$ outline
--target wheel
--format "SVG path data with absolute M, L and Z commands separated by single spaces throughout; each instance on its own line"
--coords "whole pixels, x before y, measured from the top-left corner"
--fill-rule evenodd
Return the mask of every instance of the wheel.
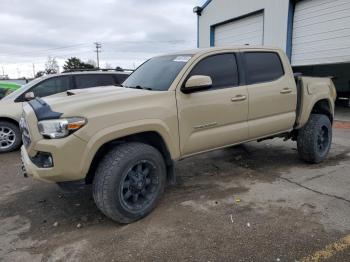
M 13 151 L 19 148 L 22 142 L 20 131 L 18 126 L 12 123 L 5 121 L 0 121 L 0 153 L 4 153 Z
M 332 138 L 332 127 L 329 118 L 325 115 L 316 114 L 312 114 L 309 120 L 306 125 L 299 130 L 297 141 L 297 145 L 299 156 L 305 161 L 311 163 L 318 163 L 324 160 L 327 156 L 329 152 L 331 146 Z
M 93 197 L 98 208 L 109 218 L 120 223 L 130 223 L 138 220 L 144 217 L 152 211 L 158 203 L 162 196 L 164 191 L 166 180 L 166 167 L 162 156 L 159 151 L 151 146 L 140 143 L 133 142 L 119 145 L 110 151 L 104 158 L 97 169 L 93 183 Z

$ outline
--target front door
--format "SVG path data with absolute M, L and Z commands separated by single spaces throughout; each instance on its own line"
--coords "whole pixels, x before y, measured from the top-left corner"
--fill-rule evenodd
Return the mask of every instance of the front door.
M 238 68 L 235 54 L 230 53 L 212 55 L 204 58 L 195 65 L 186 79 L 194 75 L 206 75 L 212 78 L 213 85 L 209 90 L 201 91 L 189 94 L 183 94 L 179 88 L 177 92 L 180 140 L 180 148 L 182 156 L 187 156 L 192 154 L 226 146 L 248 139 L 248 126 L 247 122 L 248 116 L 248 94 L 245 86 L 239 86 Z

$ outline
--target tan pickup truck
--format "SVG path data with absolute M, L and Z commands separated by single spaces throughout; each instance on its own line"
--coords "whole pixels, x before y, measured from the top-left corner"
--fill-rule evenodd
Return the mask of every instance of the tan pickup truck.
M 100 210 L 110 218 L 121 223 L 128 223 L 138 220 L 152 211 L 161 198 L 167 181 L 174 182 L 173 162 L 201 153 L 252 141 L 279 137 L 296 141 L 301 159 L 311 163 L 317 163 L 325 159 L 330 149 L 332 137 L 332 126 L 336 93 L 334 85 L 329 78 L 317 78 L 294 76 L 288 58 L 281 50 L 272 48 L 255 48 L 251 47 L 231 48 L 226 47 L 194 50 L 152 58 L 143 64 L 119 88 L 96 88 L 72 91 L 43 99 L 34 99 L 25 106 L 20 125 L 24 144 L 21 150 L 24 172 L 38 179 L 55 182 L 82 181 L 93 184 L 93 197 Z

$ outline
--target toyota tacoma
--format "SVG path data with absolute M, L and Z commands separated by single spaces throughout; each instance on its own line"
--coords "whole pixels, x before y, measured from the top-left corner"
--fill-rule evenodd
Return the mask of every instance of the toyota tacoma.
M 92 184 L 95 203 L 106 216 L 120 223 L 131 223 L 149 214 L 161 199 L 166 184 L 175 182 L 173 162 L 198 154 L 251 141 L 259 141 L 276 137 L 296 141 L 300 158 L 310 163 L 319 163 L 326 158 L 331 146 L 335 96 L 335 88 L 330 78 L 306 77 L 293 73 L 289 60 L 283 51 L 275 48 L 246 47 L 200 49 L 155 57 L 142 64 L 121 86 L 113 89 L 98 88 L 82 90 L 74 90 L 43 99 L 38 98 L 31 101 L 24 107 L 20 125 L 24 144 L 21 150 L 24 173 L 40 180 L 62 183 L 82 181 L 87 184 Z

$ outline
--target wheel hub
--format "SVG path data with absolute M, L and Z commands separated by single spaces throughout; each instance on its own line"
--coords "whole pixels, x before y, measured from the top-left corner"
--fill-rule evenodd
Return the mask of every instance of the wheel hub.
M 12 146 L 15 142 L 16 136 L 15 137 L 15 132 L 11 129 L 7 127 L 1 126 L 0 127 L 0 149 L 6 149 Z
M 155 195 L 155 189 L 158 185 L 158 180 L 154 178 L 154 168 L 153 164 L 147 161 L 141 161 L 136 164 L 128 171 L 122 184 L 122 200 L 126 206 L 132 209 L 141 209 L 148 205 Z

